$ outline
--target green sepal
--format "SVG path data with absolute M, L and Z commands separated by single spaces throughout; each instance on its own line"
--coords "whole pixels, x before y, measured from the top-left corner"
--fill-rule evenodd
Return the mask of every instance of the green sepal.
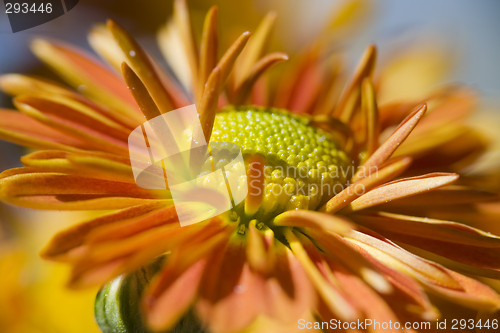
M 152 278 L 160 269 L 162 260 L 157 260 L 153 264 L 146 266 L 135 272 L 122 275 L 107 283 L 97 294 L 94 307 L 96 322 L 103 333 L 154 333 L 148 330 L 144 324 L 141 312 L 141 300 L 143 292 Z M 173 329 L 162 333 L 204 333 L 199 321 L 192 311 L 188 311 Z

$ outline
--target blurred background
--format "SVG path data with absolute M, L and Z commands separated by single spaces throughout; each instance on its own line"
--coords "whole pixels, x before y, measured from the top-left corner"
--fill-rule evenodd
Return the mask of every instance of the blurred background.
M 403 54 L 427 56 L 431 59 L 439 59 L 424 66 L 416 65 L 414 70 L 428 72 L 427 77 L 442 78 L 441 83 L 460 81 L 474 87 L 481 95 L 481 111 L 477 121 L 498 121 L 500 100 L 500 40 L 498 36 L 500 29 L 500 0 L 406 0 L 365 0 L 364 8 L 346 31 L 337 37 L 332 47 L 345 50 L 353 67 L 367 45 L 374 42 L 379 48 L 379 67 L 383 67 L 396 56 Z M 0 202 L 0 332 L 97 332 L 92 315 L 95 290 L 80 292 L 69 292 L 63 286 L 67 272 L 62 267 L 43 262 L 36 255 L 56 229 L 67 227 L 70 222 L 88 218 L 87 213 L 36 212 L 7 206 Z M 68 13 L 41 26 L 13 34 L 2 2 L 0 6 L 0 74 L 11 73 L 35 74 L 58 80 L 29 50 L 29 40 L 36 36 L 43 36 L 67 41 L 90 51 L 85 34 L 93 24 L 113 18 L 129 30 L 152 55 L 160 59 L 161 54 L 156 44 L 156 31 L 171 16 L 173 0 L 80 0 L 78 5 Z M 188 0 L 195 31 L 200 32 L 205 12 L 214 4 L 219 5 L 220 32 L 229 40 L 245 30 L 254 30 L 265 13 L 273 9 L 278 15 L 272 46 L 293 55 L 316 36 L 331 16 L 345 2 L 341 0 Z M 0 140 L 0 171 L 20 165 L 19 158 L 27 150 Z M 12 108 L 10 98 L 0 92 L 0 108 Z M 421 86 L 428 82 L 414 82 L 401 89 L 411 92 L 412 85 Z

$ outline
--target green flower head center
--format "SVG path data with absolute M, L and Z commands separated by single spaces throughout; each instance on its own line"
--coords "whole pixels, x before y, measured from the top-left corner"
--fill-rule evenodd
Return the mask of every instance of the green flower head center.
M 217 113 L 210 142 L 230 142 L 240 146 L 248 170 L 248 157 L 254 154 L 260 154 L 265 157 L 263 199 L 258 211 L 250 218 L 265 222 L 285 210 L 303 209 L 313 210 L 317 208 L 341 190 L 346 182 L 346 174 L 350 164 L 346 153 L 340 149 L 338 144 L 332 135 L 323 130 L 310 125 L 310 118 L 293 114 L 285 110 L 253 107 L 229 107 Z M 234 209 L 239 216 L 244 215 L 242 205 Z

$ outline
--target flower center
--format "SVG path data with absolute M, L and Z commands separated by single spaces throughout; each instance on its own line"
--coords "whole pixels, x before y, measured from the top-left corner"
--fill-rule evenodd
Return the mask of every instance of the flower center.
M 266 222 L 285 210 L 304 209 L 314 210 L 341 190 L 346 182 L 346 176 L 349 170 L 348 158 L 345 152 L 341 150 L 333 136 L 325 131 L 310 125 L 310 118 L 293 114 L 285 110 L 249 106 L 245 107 L 228 107 L 217 114 L 211 138 L 211 142 L 230 142 L 238 145 L 241 149 L 248 170 L 248 157 L 254 154 L 260 154 L 265 157 L 263 196 L 262 202 L 256 213 L 248 218 Z M 234 211 L 241 217 L 243 214 L 243 205 L 239 205 Z

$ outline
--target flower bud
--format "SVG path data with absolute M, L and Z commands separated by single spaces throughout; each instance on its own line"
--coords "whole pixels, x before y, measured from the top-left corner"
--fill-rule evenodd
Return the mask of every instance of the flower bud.
M 161 266 L 161 259 L 152 264 L 141 268 L 135 272 L 121 275 L 103 286 L 96 296 L 94 308 L 96 321 L 100 329 L 104 333 L 154 333 L 145 326 L 141 310 L 142 294 L 153 277 L 159 270 Z M 195 316 L 192 311 L 188 311 L 175 327 L 170 330 L 162 333 L 204 333 L 199 321 Z

